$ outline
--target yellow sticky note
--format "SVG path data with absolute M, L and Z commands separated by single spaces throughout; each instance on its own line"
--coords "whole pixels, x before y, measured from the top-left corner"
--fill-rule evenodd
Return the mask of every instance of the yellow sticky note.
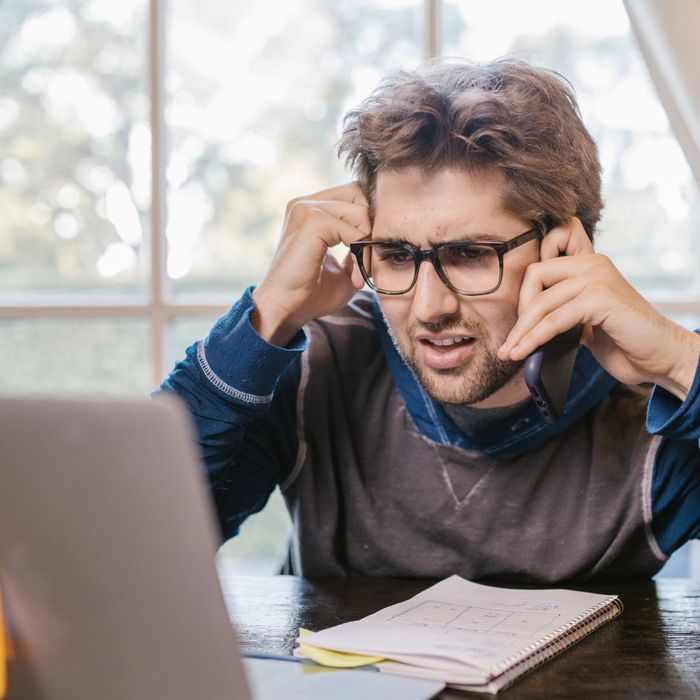
M 4 619 L 2 597 L 1 590 L 0 592 L 0 698 L 4 698 L 7 690 L 7 659 L 8 655 L 7 651 L 6 634 L 6 629 Z
M 374 664 L 386 660 L 382 657 L 373 656 L 343 652 L 331 650 L 300 641 L 299 650 L 304 656 L 323 666 L 338 668 L 351 668 Z M 302 640 L 312 634 L 312 632 L 302 628 L 299 632 L 299 639 Z

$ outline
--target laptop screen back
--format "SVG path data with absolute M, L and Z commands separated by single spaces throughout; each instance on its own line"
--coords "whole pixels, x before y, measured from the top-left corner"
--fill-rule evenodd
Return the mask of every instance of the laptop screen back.
M 235 639 L 222 599 L 215 568 L 216 528 L 207 500 L 205 481 L 197 464 L 188 416 L 175 401 L 116 401 L 1 398 L 0 403 L 0 582 L 11 619 L 13 646 L 18 657 L 10 683 L 10 698 L 134 699 L 249 698 Z

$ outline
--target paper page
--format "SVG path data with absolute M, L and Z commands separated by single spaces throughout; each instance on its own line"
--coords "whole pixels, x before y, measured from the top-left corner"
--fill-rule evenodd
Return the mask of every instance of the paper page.
M 602 604 L 614 597 L 566 590 L 528 590 L 499 588 L 472 583 L 453 575 L 404 602 L 388 607 L 361 620 L 344 624 L 318 632 L 304 639 L 304 643 L 338 650 L 382 656 L 406 663 L 438 669 L 467 671 L 479 669 L 486 672 L 557 631 L 595 606 Z

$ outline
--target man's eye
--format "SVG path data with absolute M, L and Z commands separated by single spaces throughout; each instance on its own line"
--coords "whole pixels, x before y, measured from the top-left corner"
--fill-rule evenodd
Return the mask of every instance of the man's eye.
M 448 258 L 449 262 L 456 264 L 471 264 L 485 261 L 494 253 L 490 248 L 466 247 L 454 247 L 449 249 Z
M 401 265 L 405 265 L 413 262 L 413 257 L 410 252 L 402 248 L 381 248 L 378 252 L 379 260 L 382 262 L 397 266 Z

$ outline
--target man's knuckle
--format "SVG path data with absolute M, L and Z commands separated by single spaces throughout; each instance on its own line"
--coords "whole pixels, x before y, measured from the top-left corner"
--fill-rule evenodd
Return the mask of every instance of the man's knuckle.
M 317 218 L 319 209 L 307 200 L 300 200 L 296 202 L 291 211 L 291 219 L 300 224 L 306 223 Z
M 594 253 L 593 256 L 596 265 L 610 269 L 614 269 L 614 266 L 611 260 L 607 255 L 600 253 Z
M 599 277 L 595 277 L 587 284 L 587 293 L 589 298 L 599 302 L 603 302 L 610 299 L 612 291 L 606 279 L 602 279 Z
M 313 221 L 319 221 L 325 217 L 325 212 L 319 206 L 308 205 L 306 208 L 306 218 Z
M 299 197 L 298 197 L 290 199 L 287 203 L 286 208 L 286 214 L 290 214 L 298 203 L 303 199 Z
M 288 219 L 293 221 L 302 220 L 305 215 L 306 206 L 303 200 L 298 199 L 294 201 L 288 205 L 287 214 Z

